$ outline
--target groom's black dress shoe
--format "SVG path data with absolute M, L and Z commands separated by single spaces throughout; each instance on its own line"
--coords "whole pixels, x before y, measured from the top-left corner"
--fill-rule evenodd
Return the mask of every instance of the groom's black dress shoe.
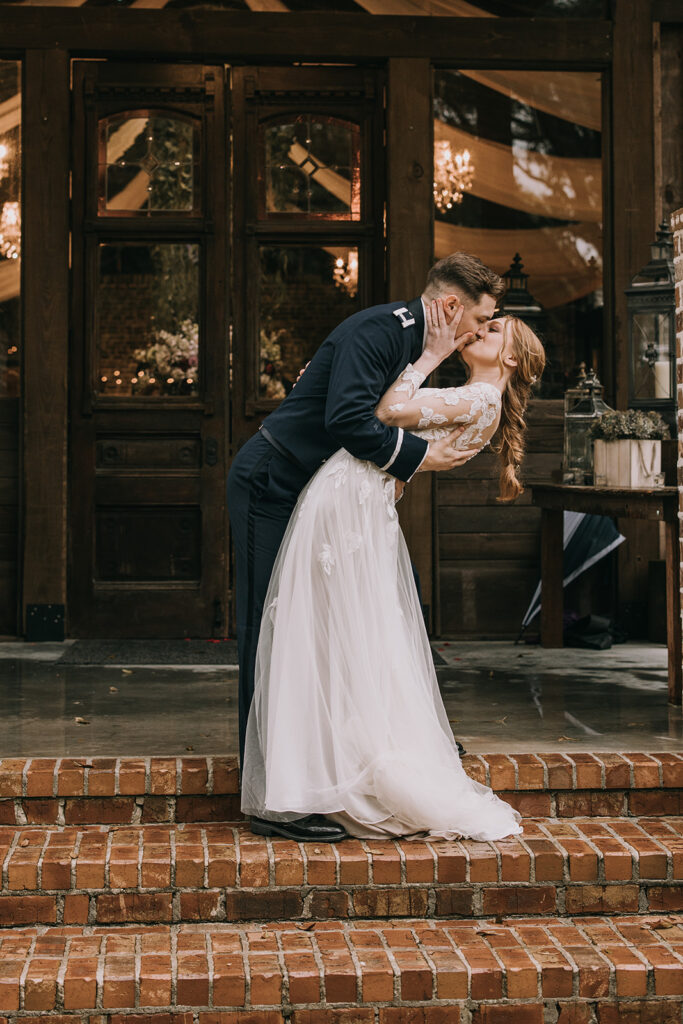
M 461 757 L 466 753 L 465 749 L 459 741 L 456 741 L 456 744 L 459 756 Z
M 340 826 L 321 815 L 313 814 L 288 822 L 274 821 L 255 817 L 251 818 L 250 828 L 253 833 L 264 836 L 278 836 L 296 841 L 338 842 L 348 838 L 347 832 Z

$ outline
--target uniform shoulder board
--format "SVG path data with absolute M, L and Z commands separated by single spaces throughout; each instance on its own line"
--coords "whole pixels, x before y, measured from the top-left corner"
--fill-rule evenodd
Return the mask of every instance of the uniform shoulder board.
M 397 317 L 401 321 L 401 325 L 404 329 L 415 324 L 416 322 L 414 317 L 410 313 L 407 307 L 402 307 L 393 311 L 393 315 Z

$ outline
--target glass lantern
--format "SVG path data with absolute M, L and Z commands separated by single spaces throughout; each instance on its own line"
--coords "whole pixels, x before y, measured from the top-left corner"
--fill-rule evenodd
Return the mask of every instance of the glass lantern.
M 586 374 L 584 368 L 580 371 L 578 384 L 568 391 L 565 398 L 563 483 L 582 486 L 591 485 L 593 481 L 593 452 L 594 436 L 591 428 L 594 422 L 606 412 L 612 411 L 602 398 L 604 389 L 593 369 Z
M 516 253 L 507 271 L 503 276 L 506 286 L 506 291 L 500 303 L 498 315 L 508 315 L 519 317 L 536 333 L 542 330 L 545 320 L 545 314 L 543 308 L 535 299 L 528 290 L 527 283 L 529 276 L 523 269 L 523 264 L 520 254 Z
M 675 364 L 675 288 L 672 235 L 666 222 L 661 222 L 655 242 L 651 244 L 651 260 L 632 280 L 630 287 L 626 289 L 629 333 L 629 406 L 635 408 L 657 409 L 672 427 L 675 421 L 676 391 Z

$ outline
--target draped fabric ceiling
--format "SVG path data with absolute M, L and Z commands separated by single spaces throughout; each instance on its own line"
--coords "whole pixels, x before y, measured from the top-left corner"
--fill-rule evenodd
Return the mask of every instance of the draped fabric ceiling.
M 472 229 L 437 220 L 435 226 L 435 254 L 437 259 L 458 248 L 474 252 L 499 272 L 505 271 L 516 251 L 521 252 L 534 296 L 547 307 L 562 304 L 592 292 L 601 286 L 601 160 L 557 157 L 533 151 L 520 142 L 507 146 L 479 137 L 435 119 L 435 139 L 449 142 L 454 151 L 469 149 L 474 170 L 472 195 L 531 214 L 573 222 L 567 226 L 520 230 Z M 493 70 L 473 71 L 464 69 L 461 73 L 481 84 L 529 106 L 599 132 L 601 121 L 600 75 L 594 73 Z M 357 0 L 370 14 L 494 17 L 464 0 Z M 131 210 L 140 208 L 147 197 L 148 176 L 142 171 L 119 193 L 108 201 L 110 209 Z M 109 137 L 108 158 L 115 161 L 130 147 L 140 129 L 138 121 L 126 122 Z M 19 294 L 19 260 L 0 261 L 0 302 Z M 0 104 L 0 136 L 18 126 L 22 115 L 19 94 Z M 322 169 L 315 179 L 339 198 L 350 200 L 350 182 L 331 171 Z M 253 11 L 288 11 L 283 0 L 245 0 Z M 133 0 L 132 7 L 162 8 L 168 0 Z M 83 0 L 60 0 L 61 5 L 79 6 Z M 289 156 L 299 164 L 295 143 Z

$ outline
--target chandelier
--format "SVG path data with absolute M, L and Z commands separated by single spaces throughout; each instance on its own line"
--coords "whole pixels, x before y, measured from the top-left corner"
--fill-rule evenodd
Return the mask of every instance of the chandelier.
M 354 248 L 349 251 L 347 260 L 340 256 L 336 258 L 333 274 L 334 282 L 336 286 L 343 289 L 351 297 L 355 297 L 358 290 L 358 252 Z
M 18 201 L 5 202 L 2 207 L 2 211 L 0 215 L 0 255 L 8 259 L 16 259 L 20 256 L 21 228 L 20 206 Z
M 474 175 L 474 166 L 471 161 L 471 155 L 468 148 L 454 153 L 449 142 L 445 141 L 436 141 L 434 148 L 434 201 L 438 210 L 443 213 L 449 210 L 462 201 L 463 193 L 471 189 Z

